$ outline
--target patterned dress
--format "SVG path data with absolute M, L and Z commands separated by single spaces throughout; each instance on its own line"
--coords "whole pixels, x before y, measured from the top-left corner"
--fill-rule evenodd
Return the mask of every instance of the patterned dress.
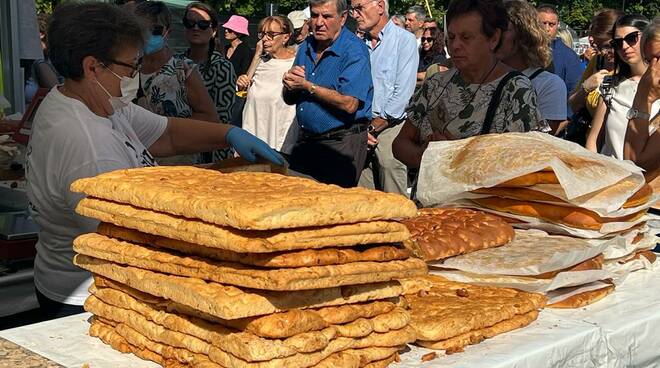
M 179 55 L 171 57 L 157 72 L 148 74 L 140 73 L 140 89 L 137 100 L 137 104 L 146 109 L 156 114 L 168 117 L 189 118 L 192 116 L 192 109 L 188 101 L 188 95 L 186 89 L 186 81 L 190 74 L 195 71 L 196 67 L 192 61 Z M 156 158 L 159 165 L 190 165 L 199 163 L 200 159 L 198 154 L 193 155 L 180 155 L 163 158 Z
M 408 118 L 419 131 L 420 142 L 425 143 L 430 135 L 435 131 L 448 135 L 455 139 L 462 139 L 480 134 L 491 98 L 503 76 L 489 83 L 483 84 L 467 84 L 460 76 L 456 69 L 452 69 L 446 72 L 434 74 L 426 80 L 420 89 L 413 97 L 406 110 Z M 520 75 L 512 78 L 506 83 L 490 129 L 490 133 L 523 132 L 536 129 L 541 119 L 537 106 L 537 98 L 530 80 L 524 76 Z
M 235 103 L 236 83 L 237 78 L 232 65 L 220 52 L 214 51 L 209 60 L 205 63 L 198 64 L 198 67 L 210 96 L 215 106 L 220 121 L 229 123 L 232 116 L 232 109 Z M 213 152 L 213 161 L 216 161 L 228 158 L 233 157 L 233 150 L 229 149 L 217 150 Z M 187 57 L 190 53 L 190 49 L 184 54 L 178 55 L 181 57 Z

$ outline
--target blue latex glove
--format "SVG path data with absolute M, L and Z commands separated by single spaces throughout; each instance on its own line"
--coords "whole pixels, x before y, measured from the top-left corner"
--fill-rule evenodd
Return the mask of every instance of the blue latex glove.
M 240 156 L 250 162 L 257 162 L 257 155 L 277 165 L 284 165 L 286 160 L 276 151 L 269 146 L 264 142 L 241 128 L 235 127 L 231 127 L 226 136 L 226 140 L 232 148 L 233 148 L 238 152 Z

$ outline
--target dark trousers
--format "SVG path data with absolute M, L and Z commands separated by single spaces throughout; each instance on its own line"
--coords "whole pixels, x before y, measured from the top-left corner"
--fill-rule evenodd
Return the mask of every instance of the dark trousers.
M 336 132 L 314 136 L 302 134 L 292 151 L 289 163 L 291 169 L 310 176 L 322 183 L 338 185 L 347 188 L 356 186 L 365 163 L 367 154 L 367 134 L 365 125 L 358 129 L 354 128 L 343 132 Z
M 85 312 L 84 308 L 81 306 L 64 304 L 50 299 L 44 295 L 35 288 L 35 290 L 40 308 L 41 317 L 44 321 L 68 316 Z

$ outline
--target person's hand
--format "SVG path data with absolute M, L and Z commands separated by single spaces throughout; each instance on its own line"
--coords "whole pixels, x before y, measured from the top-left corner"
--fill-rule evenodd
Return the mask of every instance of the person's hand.
M 375 146 L 377 146 L 379 142 L 377 138 L 375 137 L 370 133 L 368 133 L 368 137 L 367 144 L 369 148 L 375 148 Z
M 656 58 L 653 58 L 650 63 L 646 71 L 641 78 L 638 87 L 638 92 L 636 93 L 646 94 L 646 102 L 651 105 L 660 98 L 660 59 Z
M 261 39 L 257 41 L 255 49 L 255 54 L 258 55 L 262 55 L 263 51 L 263 39 Z
M 239 91 L 247 90 L 250 86 L 252 82 L 250 78 L 246 75 L 245 74 L 240 76 L 239 76 L 236 82 Z
M 237 127 L 233 127 L 226 133 L 226 140 L 232 148 L 234 148 L 239 155 L 250 162 L 256 162 L 258 156 L 278 165 L 284 165 L 286 160 L 276 151 L 263 141 L 244 130 Z
M 584 59 L 590 61 L 593 56 L 597 54 L 597 52 L 594 47 L 589 47 L 584 51 L 582 55 Z
M 305 71 L 304 67 L 300 66 L 295 66 L 284 74 L 283 81 L 284 86 L 289 90 L 298 90 L 307 89 L 308 85 L 308 82 L 305 78 Z
M 582 87 L 585 91 L 586 92 L 590 92 L 597 89 L 601 84 L 603 80 L 608 74 L 609 72 L 604 69 L 597 72 L 592 75 L 586 80 L 583 82 Z

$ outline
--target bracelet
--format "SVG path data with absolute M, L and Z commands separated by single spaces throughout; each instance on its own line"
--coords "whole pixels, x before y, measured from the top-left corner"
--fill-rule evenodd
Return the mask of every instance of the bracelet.
M 584 83 L 582 83 L 581 86 L 582 91 L 586 93 L 587 95 L 591 93 L 594 90 L 589 90 L 585 88 Z

